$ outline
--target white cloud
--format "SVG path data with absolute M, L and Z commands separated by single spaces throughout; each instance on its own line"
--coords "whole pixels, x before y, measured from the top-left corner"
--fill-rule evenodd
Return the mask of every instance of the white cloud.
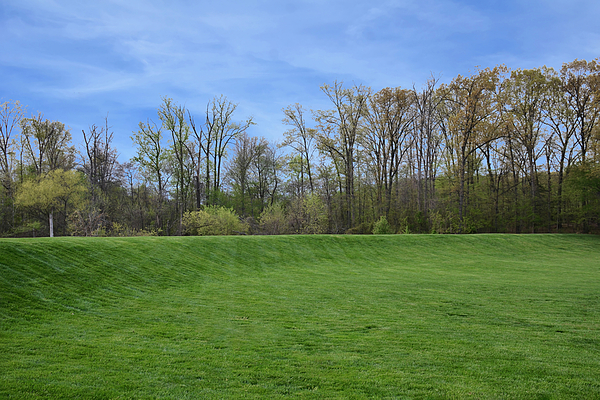
M 591 1 L 543 1 L 503 3 L 450 0 L 421 0 L 341 1 L 299 0 L 294 2 L 270 0 L 222 1 L 101 0 L 93 2 L 73 0 L 3 0 L 0 64 L 0 82 L 8 97 L 47 105 L 58 99 L 73 101 L 61 119 L 74 125 L 89 125 L 90 121 L 69 122 L 90 114 L 78 112 L 78 106 L 96 110 L 118 103 L 120 113 L 139 118 L 140 109 L 153 110 L 163 94 L 201 110 L 212 96 L 223 93 L 240 104 L 240 114 L 254 114 L 266 131 L 277 132 L 281 117 L 281 108 L 298 101 L 308 108 L 328 107 L 318 86 L 335 79 L 366 84 L 378 89 L 384 86 L 421 86 L 432 73 L 447 81 L 459 73 L 465 74 L 476 65 L 491 66 L 504 63 L 513 68 L 547 65 L 556 67 L 575 58 L 593 58 L 599 55 L 600 32 L 596 20 L 600 6 Z M 261 133 L 260 124 L 254 130 Z

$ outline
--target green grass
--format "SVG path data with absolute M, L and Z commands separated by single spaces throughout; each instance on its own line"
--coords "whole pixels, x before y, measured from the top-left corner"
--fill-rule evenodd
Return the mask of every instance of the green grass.
M 0 398 L 120 398 L 355 398 L 524 398 L 600 398 L 600 237 L 568 235 L 387 235 L 357 236 L 201 237 L 0 239 Z

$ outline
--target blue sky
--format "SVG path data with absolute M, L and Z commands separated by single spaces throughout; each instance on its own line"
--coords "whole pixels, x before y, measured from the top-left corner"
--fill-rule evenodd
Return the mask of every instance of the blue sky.
M 286 127 L 281 124 L 282 108 L 295 102 L 312 109 L 330 108 L 319 86 L 337 80 L 349 85 L 362 83 L 376 90 L 386 87 L 421 87 L 432 73 L 446 83 L 458 74 L 467 75 L 477 66 L 488 67 L 504 64 L 513 69 L 547 66 L 559 69 L 563 63 L 578 59 L 590 60 L 600 56 L 600 3 L 595 0 L 469 1 L 427 0 L 370 1 L 266 0 L 243 1 L 141 0 L 99 0 L 92 2 L 76 0 L 2 0 L 0 4 L 0 101 L 17 100 L 28 107 L 28 114 L 42 112 L 46 118 L 63 122 L 70 127 L 76 143 L 80 140 L 82 130 L 93 124 L 101 125 L 106 114 L 115 134 L 115 144 L 123 162 L 133 155 L 131 135 L 141 121 L 154 118 L 162 96 L 167 96 L 184 105 L 200 120 L 207 103 L 213 97 L 223 94 L 239 105 L 235 118 L 242 120 L 252 115 L 256 123 L 249 133 L 279 142 Z

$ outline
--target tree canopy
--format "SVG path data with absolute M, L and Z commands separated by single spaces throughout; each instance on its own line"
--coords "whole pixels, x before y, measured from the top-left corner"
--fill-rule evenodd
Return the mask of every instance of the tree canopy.
M 155 119 L 142 120 L 131 137 L 136 154 L 131 160 L 119 161 L 108 119 L 82 132 L 83 146 L 76 150 L 70 130 L 64 123 L 45 119 L 41 113 L 26 117 L 25 108 L 15 101 L 0 104 L 0 234 L 6 236 L 32 235 L 32 225 L 38 233 L 53 235 L 55 223 L 60 234 L 110 235 L 158 234 L 162 235 L 217 234 L 224 229 L 209 229 L 202 224 L 217 224 L 218 215 L 236 218 L 240 225 L 227 233 L 274 234 L 421 232 L 452 233 L 491 232 L 599 232 L 600 198 L 600 60 L 577 60 L 565 63 L 559 71 L 547 67 L 511 70 L 505 66 L 478 69 L 442 84 L 433 76 L 420 88 L 388 87 L 377 89 L 335 81 L 320 88 L 328 107 L 316 111 L 297 103 L 282 106 L 282 137 L 279 145 L 252 133 L 261 131 L 251 116 L 239 116 L 238 105 L 222 95 L 210 99 L 200 114 L 165 96 L 160 101 Z

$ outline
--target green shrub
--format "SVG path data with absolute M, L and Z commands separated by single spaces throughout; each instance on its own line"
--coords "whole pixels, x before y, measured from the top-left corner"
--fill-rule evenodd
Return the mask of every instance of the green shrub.
M 270 205 L 264 209 L 260 216 L 260 229 L 261 233 L 269 235 L 276 235 L 288 233 L 287 226 L 288 223 L 286 217 L 283 207 L 280 203 L 275 203 Z
M 325 205 L 320 197 L 316 195 L 307 195 L 303 202 L 303 212 L 305 219 L 302 232 L 304 234 L 321 234 L 326 232 L 327 228 L 327 215 Z
M 349 229 L 344 233 L 348 234 L 369 234 L 373 233 L 373 223 L 365 222 L 364 222 L 356 226 L 355 226 Z
M 183 225 L 185 234 L 194 236 L 227 235 L 244 234 L 246 229 L 244 225 L 236 214 L 233 209 L 220 206 L 205 206 L 203 210 L 187 212 L 183 215 Z
M 374 224 L 373 233 L 374 234 L 391 234 L 392 232 L 391 227 L 385 216 L 381 216 L 379 220 Z

